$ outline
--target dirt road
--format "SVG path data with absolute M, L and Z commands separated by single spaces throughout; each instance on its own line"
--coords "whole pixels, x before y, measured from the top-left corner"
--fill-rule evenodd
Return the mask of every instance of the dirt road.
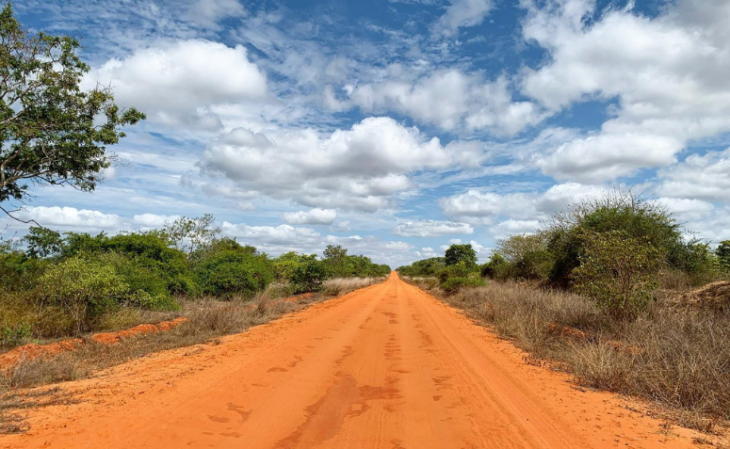
M 563 375 L 524 363 L 521 353 L 443 304 L 393 275 L 388 281 L 312 307 L 246 333 L 223 339 L 222 343 L 166 352 L 119 366 L 94 379 L 66 384 L 65 388 L 86 399 L 81 404 L 49 407 L 31 412 L 29 434 L 0 437 L 0 447 L 25 448 L 284 448 L 495 448 L 654 448 L 693 447 L 691 431 L 674 428 L 664 432 L 659 422 L 634 411 L 613 395 L 575 389 Z

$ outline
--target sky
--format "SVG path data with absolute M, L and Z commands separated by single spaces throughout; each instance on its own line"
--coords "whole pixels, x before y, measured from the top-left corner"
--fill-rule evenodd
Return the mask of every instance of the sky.
M 713 243 L 730 238 L 730 0 L 367 0 L 16 0 L 12 6 L 27 29 L 77 36 L 83 44 L 82 57 L 92 67 L 82 83 L 89 89 L 99 85 L 112 87 L 118 105 L 141 109 L 149 119 L 125 130 L 128 136 L 111 149 L 120 159 L 93 194 L 57 187 L 38 187 L 19 216 L 61 231 L 114 233 L 155 228 L 180 216 L 215 215 L 224 234 L 273 255 L 288 251 L 320 253 L 327 244 L 339 244 L 393 267 L 440 254 L 450 243 L 471 243 L 485 261 L 498 240 L 514 234 L 533 232 L 553 214 L 573 202 L 617 188 L 629 188 L 672 211 L 689 235 Z M 23 233 L 23 225 L 4 218 L 10 232 Z

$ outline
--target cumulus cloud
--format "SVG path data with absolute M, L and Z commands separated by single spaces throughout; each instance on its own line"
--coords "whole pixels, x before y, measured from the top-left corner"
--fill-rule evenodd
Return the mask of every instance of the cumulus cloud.
M 256 191 L 277 199 L 292 199 L 301 205 L 326 209 L 342 208 L 354 210 L 373 211 L 394 206 L 392 196 L 411 188 L 410 173 L 426 169 L 444 169 L 472 162 L 462 160 L 461 147 L 442 146 L 438 138 L 427 139 L 417 128 L 404 127 L 391 118 L 380 117 L 366 119 L 352 126 L 351 130 L 337 130 L 329 134 L 310 129 L 278 129 L 263 133 L 255 133 L 245 129 L 235 129 L 211 145 L 202 156 L 201 166 L 203 175 L 222 175 L 247 190 Z
M 421 123 L 432 124 L 449 131 L 464 131 L 487 130 L 500 135 L 514 135 L 528 126 L 538 123 L 546 116 L 542 109 L 528 101 L 513 101 L 508 80 L 502 76 L 492 83 L 479 76 L 465 74 L 457 69 L 441 69 L 417 79 L 411 79 L 402 66 L 395 66 L 386 73 L 386 78 L 376 83 L 365 83 L 347 88 L 350 101 L 364 111 L 370 113 L 381 113 L 389 111 L 395 111 L 409 116 Z
M 219 129 L 222 125 L 219 117 L 210 110 L 215 105 L 264 100 L 267 94 L 267 76 L 253 63 L 249 61 L 246 48 L 241 45 L 231 48 L 221 43 L 203 40 L 181 40 L 140 49 L 123 59 L 112 59 L 88 73 L 84 79 L 84 86 L 91 89 L 98 83 L 111 86 L 119 103 L 126 106 L 134 106 L 147 113 L 151 119 L 170 125 L 181 126 L 191 125 L 206 129 Z
M 690 155 L 681 163 L 668 168 L 659 172 L 660 183 L 656 191 L 661 195 L 669 197 L 694 198 L 715 201 L 730 201 L 730 148 L 724 151 L 710 151 L 703 155 L 697 154 Z
M 35 207 L 27 207 L 14 215 L 23 220 L 34 220 L 43 226 L 58 226 L 65 227 L 69 226 L 86 228 L 117 229 L 122 223 L 120 216 L 113 214 L 107 214 L 95 210 L 77 209 L 73 207 L 54 207 L 37 206 Z
M 492 9 L 493 5 L 491 0 L 451 0 L 451 4 L 447 8 L 445 12 L 439 19 L 437 23 L 432 27 L 432 31 L 436 34 L 446 36 L 450 36 L 456 33 L 459 28 L 476 26 L 482 23 Z
M 471 234 L 475 231 L 470 224 L 444 221 L 426 220 L 418 221 L 406 221 L 398 224 L 392 231 L 395 235 L 414 237 L 433 237 L 458 234 Z
M 570 204 L 587 198 L 599 196 L 605 193 L 606 189 L 600 186 L 584 185 L 576 183 L 565 183 L 552 186 L 544 192 L 516 193 L 509 193 L 503 194 L 472 189 L 467 192 L 440 199 L 439 203 L 442 209 L 447 215 L 459 217 L 472 217 L 481 219 L 485 223 L 490 223 L 502 216 L 516 221 L 506 223 L 502 228 L 519 224 L 533 223 L 537 220 L 544 219 L 563 209 Z
M 181 217 L 176 215 L 159 215 L 150 213 L 146 213 L 133 216 L 132 223 L 136 225 L 139 225 L 145 228 L 160 228 L 174 221 Z
M 335 210 L 331 209 L 326 209 L 314 208 L 307 211 L 301 211 L 282 214 L 282 218 L 286 223 L 299 225 L 303 224 L 330 225 L 335 221 L 337 214 Z
M 557 110 L 587 99 L 619 99 L 615 117 L 605 122 L 599 131 L 565 144 L 536 158 L 544 173 L 559 179 L 598 182 L 635 174 L 639 169 L 667 166 L 676 162 L 676 156 L 690 141 L 730 131 L 730 32 L 726 22 L 730 19 L 730 3 L 682 0 L 667 7 L 663 14 L 653 19 L 627 10 L 610 9 L 595 21 L 583 20 L 595 13 L 595 2 L 587 0 L 548 1 L 546 6 L 527 1 L 529 15 L 522 28 L 525 37 L 550 51 L 552 60 L 537 70 L 526 69 L 522 91 L 549 109 Z

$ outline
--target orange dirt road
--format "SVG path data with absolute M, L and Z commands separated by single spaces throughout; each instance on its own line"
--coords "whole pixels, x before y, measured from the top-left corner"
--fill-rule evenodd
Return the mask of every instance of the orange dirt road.
M 393 274 L 386 282 L 311 307 L 245 333 L 224 338 L 220 344 L 208 344 L 156 354 L 104 371 L 94 378 L 65 384 L 62 388 L 84 399 L 82 403 L 32 410 L 29 420 L 30 433 L 0 437 L 1 448 L 244 448 L 248 449 L 325 448 L 385 448 L 389 449 L 468 448 L 660 448 L 693 447 L 691 431 L 672 427 L 667 433 L 659 422 L 644 415 L 614 395 L 580 390 L 571 385 L 567 376 L 524 363 L 519 350 Z

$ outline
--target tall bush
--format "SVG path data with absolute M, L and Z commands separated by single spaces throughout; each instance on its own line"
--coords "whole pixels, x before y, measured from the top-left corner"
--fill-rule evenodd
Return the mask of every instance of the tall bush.
M 580 265 L 572 272 L 572 278 L 578 291 L 594 299 L 598 305 L 616 319 L 634 319 L 645 309 L 653 297 L 653 291 L 657 288 L 656 274 L 660 266 L 659 252 L 654 245 L 645 238 L 632 237 L 626 231 L 610 231 L 602 233 L 586 232 L 581 235 L 584 250 L 580 257 Z
M 76 326 L 76 332 L 80 334 L 87 328 L 90 319 L 117 306 L 119 302 L 129 291 L 129 287 L 115 271 L 113 267 L 82 255 L 78 255 L 51 266 L 40 279 L 38 287 L 38 297 L 46 304 L 59 307 L 73 318 Z

